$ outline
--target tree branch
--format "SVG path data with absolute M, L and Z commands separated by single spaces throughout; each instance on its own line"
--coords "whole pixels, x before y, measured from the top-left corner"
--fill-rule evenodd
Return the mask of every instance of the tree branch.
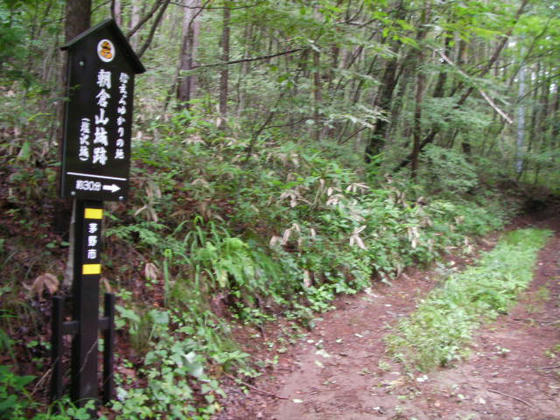
M 247 162 L 250 158 L 255 144 L 257 140 L 260 135 L 267 127 L 267 126 L 273 119 L 276 114 L 274 110 L 280 102 L 284 96 L 286 92 L 282 91 L 278 97 L 275 104 L 272 108 L 272 111 L 270 111 L 266 119 L 257 130 L 253 133 L 249 144 L 245 151 L 246 153 L 245 162 Z
M 276 399 L 287 400 L 289 400 L 289 398 L 285 397 L 265 391 L 254 386 L 240 379 L 226 373 L 223 373 L 223 375 L 229 378 L 235 382 L 238 382 L 257 392 L 267 396 L 272 397 Z
M 349 136 L 346 139 L 340 140 L 336 143 L 340 144 L 344 144 L 357 135 L 368 128 L 369 127 L 362 127 L 356 130 Z
M 255 57 L 236 60 L 225 62 L 216 63 L 204 65 L 194 66 L 192 70 L 195 70 L 204 68 L 217 67 L 222 66 L 242 63 L 246 62 L 250 62 L 268 59 L 284 55 L 286 55 L 301 51 L 307 48 L 298 48 L 268 55 Z
M 294 121 L 289 123 L 274 125 L 269 125 L 265 127 L 261 130 L 260 131 L 262 134 L 262 131 L 267 130 L 274 128 L 278 128 L 291 127 L 295 126 L 298 124 L 299 124 L 308 119 L 308 117 L 307 116 Z
M 481 95 L 496 112 L 509 124 L 512 124 L 513 122 L 512 118 L 499 108 L 487 94 L 479 87 L 476 87 Z M 470 77 L 466 74 L 441 51 L 436 51 L 441 57 L 444 61 L 453 66 L 463 77 L 467 78 Z
M 154 4 L 151 10 L 125 35 L 128 41 L 156 12 L 161 5 L 163 4 L 163 0 L 159 0 L 154 3 Z
M 488 389 L 488 391 L 494 393 L 511 398 L 520 402 L 521 402 L 530 407 L 532 407 L 532 405 L 528 402 L 518 397 L 508 394 L 502 392 L 494 389 Z
M 180 7 L 193 10 L 194 9 L 218 10 L 222 10 L 227 8 L 231 10 L 246 9 L 256 7 L 260 5 L 266 3 L 263 1 L 257 2 L 253 4 L 244 6 L 228 7 L 226 6 L 218 7 L 192 6 L 186 5 L 180 2 L 174 1 L 172 1 L 171 4 Z
M 137 54 L 138 58 L 141 58 L 148 48 L 152 41 L 157 28 L 162 19 L 164 13 L 166 9 L 170 3 L 170 0 L 164 0 L 161 8 L 153 24 L 147 39 L 143 46 L 142 46 Z

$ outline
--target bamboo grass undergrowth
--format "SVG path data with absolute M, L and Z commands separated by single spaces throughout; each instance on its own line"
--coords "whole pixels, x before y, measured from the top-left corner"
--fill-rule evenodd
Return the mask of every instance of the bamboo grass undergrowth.
M 418 306 L 413 314 L 399 322 L 394 333 L 390 334 L 386 339 L 389 351 L 396 360 L 402 362 L 407 369 L 416 369 L 426 372 L 439 366 L 444 367 L 467 356 L 468 352 L 468 345 L 471 341 L 473 331 L 483 323 L 509 311 L 521 291 L 527 288 L 532 280 L 538 252 L 544 245 L 551 234 L 549 230 L 531 229 L 516 230 L 505 234 L 494 249 L 484 254 L 477 265 L 468 268 L 460 273 L 450 275 L 443 285 L 433 290 Z

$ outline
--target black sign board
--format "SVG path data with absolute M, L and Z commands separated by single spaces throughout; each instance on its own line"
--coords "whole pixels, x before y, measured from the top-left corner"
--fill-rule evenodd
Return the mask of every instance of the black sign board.
M 134 75 L 146 71 L 114 21 L 109 19 L 83 33 L 63 47 L 68 53 L 68 101 L 65 111 L 60 194 L 64 198 L 71 198 L 104 201 L 126 200 L 128 194 L 131 144 L 131 127 L 133 108 Z

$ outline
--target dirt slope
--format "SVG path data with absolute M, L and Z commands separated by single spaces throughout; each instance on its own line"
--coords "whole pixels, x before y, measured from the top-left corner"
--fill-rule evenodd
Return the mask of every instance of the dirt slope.
M 555 230 L 555 235 L 541 252 L 534 280 L 513 311 L 477 332 L 471 358 L 457 366 L 426 374 L 408 374 L 386 356 L 382 338 L 399 318 L 414 310 L 416 300 L 426 294 L 438 278 L 435 272 L 411 271 L 391 287 L 379 285 L 360 295 L 343 298 L 337 302 L 337 310 L 325 314 L 315 329 L 283 356 L 273 370 L 259 378 L 246 395 L 234 392 L 218 419 L 257 418 L 285 420 L 300 419 L 511 419 L 560 419 L 560 220 L 558 208 L 550 208 L 544 212 L 518 221 L 517 228 L 532 225 Z

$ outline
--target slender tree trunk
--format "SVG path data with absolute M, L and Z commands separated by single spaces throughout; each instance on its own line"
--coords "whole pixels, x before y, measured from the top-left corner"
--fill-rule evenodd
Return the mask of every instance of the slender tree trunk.
M 113 18 L 117 24 L 117 25 L 121 26 L 122 24 L 122 13 L 121 0 L 112 0 L 111 13 Z
M 219 116 L 218 127 L 221 129 L 225 129 L 227 124 L 229 79 L 229 69 L 227 65 L 223 65 L 220 75 L 219 102 Z M 230 29 L 231 11 L 228 1 L 224 1 L 223 18 L 223 25 L 221 41 L 222 53 L 222 62 L 227 63 L 230 58 Z
M 547 135 L 543 136 L 543 141 L 541 146 L 542 152 L 552 152 L 556 149 L 560 149 L 560 143 L 559 139 L 560 129 L 560 89 L 556 83 L 555 90 L 551 90 L 551 85 L 548 86 L 548 95 L 553 97 L 548 114 L 547 120 L 549 121 L 550 126 L 547 131 L 548 131 Z M 536 185 L 538 182 L 542 165 L 536 165 L 534 179 L 533 183 Z M 557 69 L 553 69 L 551 71 L 557 71 Z M 551 101 L 548 98 L 546 102 Z
M 532 95 L 531 108 L 531 116 L 530 123 L 528 131 L 527 154 L 528 154 L 532 151 L 533 147 L 538 141 L 540 137 L 540 123 L 541 115 L 543 111 L 541 98 L 539 98 L 539 90 L 533 81 L 540 80 L 539 77 L 541 70 L 540 62 L 538 62 L 536 70 L 532 74 L 531 81 L 530 81 L 533 93 Z M 542 83 L 545 85 L 547 83 Z
M 425 75 L 422 69 L 418 69 L 415 101 L 414 123 L 413 136 L 413 147 L 411 157 L 411 177 L 416 180 L 419 163 L 420 146 L 421 142 L 422 130 L 421 124 L 423 95 L 425 80 Z M 422 63 L 424 54 L 421 51 L 418 57 L 420 63 Z
M 533 153 L 540 153 L 546 151 L 547 136 L 546 133 L 547 129 L 546 125 L 550 88 L 550 79 L 542 83 L 542 87 L 540 91 L 535 87 L 533 90 L 533 107 L 529 132 L 529 138 L 526 157 L 524 166 L 527 173 L 529 169 L 529 163 L 527 158 Z M 538 63 L 535 78 L 531 80 L 546 80 L 546 68 L 542 69 L 539 61 Z M 541 168 L 540 159 L 534 164 L 535 174 L 535 184 L 537 180 L 537 175 Z M 543 77 L 540 79 L 539 76 Z
M 411 57 L 406 57 L 403 62 L 401 68 L 401 73 L 399 77 L 397 86 L 391 104 L 391 108 L 390 121 L 393 122 L 387 134 L 388 137 L 393 136 L 393 133 L 400 133 L 406 130 L 406 125 L 408 124 L 408 120 L 399 118 L 402 114 L 407 101 L 410 82 L 413 78 L 413 71 L 414 63 Z M 404 132 L 402 137 L 405 137 Z
M 386 114 L 390 112 L 393 93 L 398 81 L 399 72 L 398 71 L 398 61 L 396 57 L 390 59 L 387 63 L 383 75 L 381 85 L 381 90 L 376 97 L 374 105 Z M 389 122 L 384 118 L 377 120 L 375 127 L 366 147 L 365 154 L 365 159 L 366 163 L 370 163 L 373 157 L 381 152 L 386 140 L 385 137 L 389 127 Z
M 314 112 L 313 121 L 314 119 L 313 136 L 315 141 L 320 141 L 321 133 L 321 124 L 320 109 L 322 102 L 322 88 L 320 66 L 321 65 L 320 58 L 320 52 L 316 51 L 313 51 L 313 100 Z
M 391 110 L 391 103 L 394 91 L 397 84 L 400 73 L 398 70 L 398 52 L 401 47 L 401 41 L 396 41 L 393 46 L 395 56 L 389 59 L 386 65 L 382 78 L 380 90 L 375 98 L 374 105 L 382 111 L 387 117 Z M 377 120 L 374 130 L 368 141 L 365 151 L 365 162 L 368 164 L 372 162 L 372 158 L 380 153 L 385 143 L 387 134 L 389 127 L 389 121 L 384 118 Z M 395 19 L 403 19 L 407 16 L 403 1 L 401 1 L 395 14 Z
M 467 61 L 467 57 L 468 47 L 467 41 L 461 38 L 458 43 L 457 48 L 457 53 L 456 61 L 458 68 L 463 68 Z M 454 81 L 453 90 L 455 92 L 459 91 L 463 86 L 464 82 L 462 78 L 459 78 Z
M 437 81 L 432 96 L 435 98 L 440 98 L 444 97 L 445 92 L 445 88 L 447 81 L 447 68 L 448 64 L 445 62 L 441 62 L 441 71 L 439 72 Z M 448 35 L 445 39 L 445 43 L 444 52 L 447 56 L 450 48 L 451 38 L 448 33 Z
M 249 73 L 250 66 L 248 60 L 242 63 L 239 79 L 238 86 L 238 99 L 237 116 L 241 117 L 246 107 L 246 98 L 247 94 L 246 89 L 244 83 L 246 78 Z M 245 48 L 243 54 L 244 60 L 249 58 L 252 42 L 254 25 L 250 23 L 245 29 L 244 37 L 245 41 Z M 287 63 L 291 62 L 289 53 L 285 58 Z
M 178 108 L 184 107 L 190 109 L 190 102 L 197 90 L 197 77 L 194 75 L 187 75 L 184 73 L 191 70 L 196 64 L 195 60 L 199 42 L 200 22 L 199 20 L 201 12 L 201 0 L 188 0 L 186 4 L 188 7 L 185 8 L 184 15 L 183 30 L 182 45 L 179 63 L 179 69 L 177 91 Z
M 556 93 L 553 105 L 551 114 L 552 126 L 551 138 L 554 140 L 559 138 L 560 130 L 560 111 L 559 113 L 560 105 L 560 87 L 556 83 Z M 560 141 L 556 141 L 558 147 L 560 148 Z
M 71 0 L 66 3 L 65 28 L 65 39 L 67 43 L 90 27 L 91 11 L 91 0 Z M 72 201 L 72 206 L 66 199 L 61 206 L 57 206 L 57 211 L 55 215 L 55 230 L 65 231 L 66 222 L 70 215 L 70 208 L 72 208 L 71 213 L 71 218 L 69 230 L 69 240 L 70 244 L 66 269 L 64 274 L 63 285 L 65 287 L 71 286 L 73 279 L 73 257 L 75 246 L 74 234 L 75 226 L 74 220 L 75 212 L 75 200 Z M 65 57 L 61 80 L 62 89 L 66 91 L 67 79 L 67 69 L 68 63 L 66 55 Z M 58 120 L 62 121 L 64 110 L 64 102 L 61 101 L 58 110 Z M 62 140 L 62 123 L 56 137 Z M 60 141 L 61 146 L 63 141 Z
M 133 0 L 131 6 L 131 11 L 128 29 L 129 32 L 139 24 L 140 20 L 140 12 L 141 14 L 139 0 Z M 129 39 L 131 46 L 135 49 L 137 46 L 137 35 L 133 34 Z
M 518 96 L 519 100 L 517 112 L 518 118 L 517 131 L 516 154 L 515 169 L 519 180 L 523 170 L 523 153 L 525 130 L 525 109 L 524 98 L 526 89 L 525 80 L 526 69 L 523 63 L 519 72 L 519 85 Z
M 428 31 L 426 24 L 429 22 L 431 10 L 431 3 L 428 3 L 422 12 L 421 25 L 417 37 L 417 42 L 420 47 L 417 57 L 417 80 L 415 100 L 414 125 L 413 132 L 413 146 L 411 156 L 411 177 L 416 180 L 419 163 L 420 148 L 422 132 L 422 127 L 421 123 L 423 95 L 425 82 L 425 73 L 423 67 L 425 57 L 423 47 L 423 43 Z
M 332 59 L 330 67 L 327 74 L 327 80 L 328 86 L 327 91 L 333 95 L 333 82 L 335 78 L 335 70 L 339 67 L 340 55 L 340 48 L 337 46 L 332 46 L 331 49 L 331 57 Z

